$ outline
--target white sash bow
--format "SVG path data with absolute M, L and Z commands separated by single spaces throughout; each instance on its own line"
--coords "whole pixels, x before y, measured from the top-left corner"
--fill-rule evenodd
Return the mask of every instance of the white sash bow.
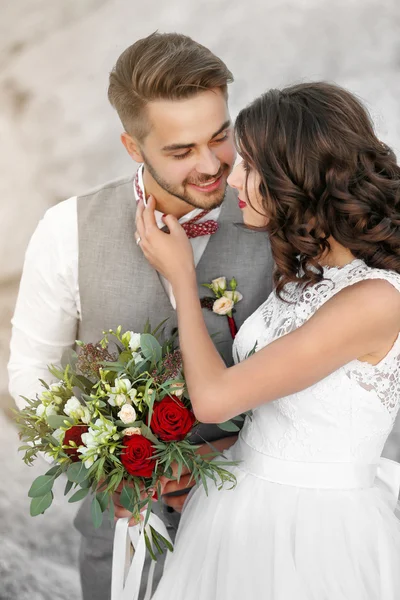
M 112 579 L 111 600 L 138 600 L 142 576 L 146 554 L 146 546 L 142 523 L 129 527 L 129 518 L 122 518 L 117 521 L 115 528 L 112 567 Z M 173 545 L 165 525 L 157 515 L 151 513 L 145 528 L 148 536 L 151 542 L 152 538 L 150 527 L 152 527 Z M 145 598 L 145 600 L 150 600 L 152 592 L 152 588 L 155 565 L 155 561 L 152 560 L 148 576 Z M 132 547 L 134 553 L 131 559 Z

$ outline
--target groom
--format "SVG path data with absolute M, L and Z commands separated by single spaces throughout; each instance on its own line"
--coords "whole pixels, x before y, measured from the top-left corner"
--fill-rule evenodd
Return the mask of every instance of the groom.
M 142 165 L 134 176 L 109 182 L 86 194 L 65 201 L 48 210 L 33 236 L 28 248 L 14 317 L 9 368 L 11 392 L 19 406 L 24 405 L 19 396 L 33 397 L 39 389 L 38 378 L 48 379 L 46 365 L 60 362 L 62 353 L 78 339 L 96 343 L 102 336 L 102 331 L 119 326 L 140 333 L 148 317 L 153 326 L 168 318 L 165 328 L 168 336 L 176 330 L 175 302 L 170 284 L 150 267 L 134 241 L 136 201 L 151 194 L 157 199 L 157 218 L 162 228 L 162 213 L 173 214 L 184 225 L 193 246 L 200 296 L 208 295 L 202 284 L 221 276 L 237 279 L 243 299 L 236 307 L 235 319 L 238 326 L 265 300 L 272 288 L 272 260 L 267 234 L 234 226 L 242 220 L 236 195 L 225 186 L 236 156 L 227 101 L 227 86 L 233 78 L 226 65 L 209 50 L 184 35 L 156 33 L 138 41 L 123 52 L 111 74 L 108 95 L 125 129 L 120 138 L 131 158 Z M 89 499 L 79 509 L 75 524 L 82 535 L 80 566 L 84 600 L 110 600 L 110 588 L 113 528 L 106 518 L 100 529 L 92 528 Z M 174 536 L 186 492 L 188 478 L 183 477 L 180 484 L 172 480 L 165 485 L 158 511 Z M 226 318 L 204 309 L 209 332 L 216 335 L 217 346 L 227 363 L 232 364 L 232 341 Z M 209 440 L 222 451 L 235 441 L 215 425 L 200 426 L 195 443 Z M 121 507 L 116 516 L 124 516 Z

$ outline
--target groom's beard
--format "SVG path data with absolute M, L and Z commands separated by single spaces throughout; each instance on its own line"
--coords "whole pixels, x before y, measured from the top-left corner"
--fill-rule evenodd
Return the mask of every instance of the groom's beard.
M 224 200 L 227 188 L 226 179 L 233 168 L 227 164 L 221 164 L 218 174 L 213 176 L 204 175 L 199 177 L 195 180 L 189 178 L 183 181 L 179 187 L 171 185 L 159 176 L 142 152 L 145 167 L 156 182 L 163 190 L 192 206 L 196 208 L 211 210 L 220 206 Z M 197 195 L 190 192 L 187 188 L 188 184 L 203 184 L 216 179 L 221 176 L 225 177 L 225 181 L 221 186 L 221 188 L 213 192 L 198 192 Z

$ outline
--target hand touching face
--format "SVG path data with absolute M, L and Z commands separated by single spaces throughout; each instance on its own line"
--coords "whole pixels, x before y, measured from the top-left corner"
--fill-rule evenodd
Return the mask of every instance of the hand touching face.
M 183 279 L 194 275 L 195 269 L 192 247 L 183 229 L 175 217 L 171 215 L 162 218 L 170 233 L 162 232 L 157 225 L 154 213 L 156 204 L 154 198 L 150 195 L 146 208 L 142 201 L 139 202 L 136 215 L 136 222 L 137 230 L 135 236 L 137 242 L 150 264 L 168 280 L 173 286 Z

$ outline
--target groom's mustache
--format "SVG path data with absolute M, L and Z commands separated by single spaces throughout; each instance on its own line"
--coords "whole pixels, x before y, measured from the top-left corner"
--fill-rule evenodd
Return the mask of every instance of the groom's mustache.
M 204 184 L 208 182 L 214 181 L 218 179 L 226 172 L 230 172 L 231 168 L 226 164 L 222 165 L 219 171 L 216 175 L 204 175 L 200 176 L 195 180 L 191 179 L 187 179 L 183 182 L 185 186 L 187 184 L 199 185 Z

